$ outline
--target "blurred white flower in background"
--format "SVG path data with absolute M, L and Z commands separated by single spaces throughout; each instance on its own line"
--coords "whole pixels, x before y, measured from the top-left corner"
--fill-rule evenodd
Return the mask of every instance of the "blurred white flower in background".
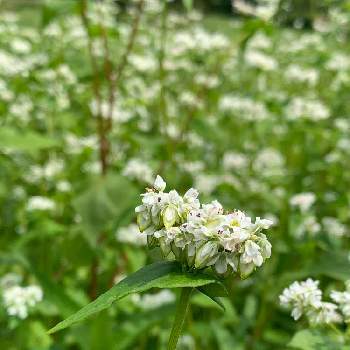
M 267 21 L 267 20 L 271 20 L 273 16 L 274 16 L 278 9 L 279 4 L 279 0 L 264 0 L 260 1 L 256 4 L 252 5 L 252 4 L 244 0 L 233 0 L 232 3 L 233 9 L 243 14 L 255 16 Z
M 275 58 L 259 51 L 255 50 L 248 50 L 245 54 L 245 59 L 248 65 L 258 68 L 264 71 L 272 71 L 277 69 L 278 67 L 278 63 Z
M 317 222 L 317 218 L 314 216 L 308 216 L 304 218 L 303 218 L 301 222 L 298 226 L 294 231 L 295 236 L 299 238 L 307 234 L 314 236 L 318 233 L 319 233 L 321 229 L 321 225 Z
M 254 101 L 254 100 L 248 97 L 244 97 L 235 95 L 231 95 L 227 94 L 222 96 L 219 101 L 219 108 L 222 112 L 233 113 L 237 114 L 237 117 L 246 119 L 247 120 L 258 121 L 268 119 L 269 113 L 264 103 L 258 101 Z
M 159 308 L 161 306 L 175 302 L 176 297 L 174 293 L 169 290 L 165 289 L 153 294 L 142 294 L 144 295 L 137 294 L 133 294 L 132 296 L 132 300 L 136 305 L 142 309 L 146 310 L 150 310 Z
M 264 176 L 278 176 L 284 174 L 284 168 L 285 162 L 283 156 L 277 149 L 271 148 L 265 148 L 260 151 L 257 155 L 253 163 L 254 170 Z
M 119 242 L 126 243 L 137 246 L 145 246 L 147 243 L 147 235 L 141 233 L 137 225 L 135 224 L 130 224 L 130 225 L 123 227 L 119 228 L 116 233 L 115 236 L 117 241 Z
M 322 292 L 319 288 L 319 281 L 315 281 L 310 278 L 302 282 L 294 282 L 287 288 L 283 292 L 279 297 L 281 305 L 292 310 L 292 317 L 297 321 L 301 316 L 305 316 L 311 325 L 318 325 L 331 324 L 343 322 L 349 322 L 350 314 L 350 281 L 345 281 L 345 291 L 341 292 L 336 290 L 332 290 L 330 296 L 334 303 L 328 302 L 322 300 Z
M 24 287 L 20 286 L 21 278 L 20 276 L 11 273 L 6 275 L 1 279 L 0 284 L 2 288 L 2 301 L 8 315 L 16 317 L 23 319 L 27 318 L 29 312 L 38 302 L 42 301 L 43 297 L 43 291 L 39 286 L 35 285 L 31 285 Z
M 306 192 L 302 193 L 296 194 L 290 198 L 290 205 L 298 208 L 303 212 L 304 212 L 308 211 L 315 202 L 316 201 L 316 197 L 314 193 L 310 192 Z
M 337 218 L 329 217 L 324 217 L 322 220 L 322 224 L 327 234 L 332 235 L 339 237 L 341 237 L 347 234 L 348 232 L 346 225 L 342 224 Z
M 346 287 L 345 291 L 341 292 L 334 290 L 331 293 L 331 299 L 338 304 L 339 304 L 339 308 L 344 316 L 345 317 L 345 321 L 348 322 L 350 321 L 350 280 L 349 280 L 344 283 Z
M 294 97 L 291 101 L 286 108 L 286 115 L 289 120 L 296 120 L 302 118 L 308 119 L 314 121 L 318 121 L 326 119 L 330 117 L 330 112 L 328 108 L 320 101 L 314 98 Z
M 285 72 L 285 77 L 292 82 L 295 81 L 312 85 L 314 85 L 317 83 L 319 78 L 319 74 L 318 70 L 311 68 L 306 68 L 296 64 L 292 64 L 287 67 L 287 68 Z
M 222 162 L 223 164 L 223 168 L 226 170 L 238 170 L 247 167 L 249 163 L 248 159 L 244 154 L 236 152 L 226 152 L 223 156 Z
M 148 183 L 148 184 L 152 183 L 153 175 L 153 171 L 149 165 L 143 160 L 138 158 L 133 158 L 129 159 L 122 172 L 122 176 L 123 175 L 129 178 L 134 179 L 142 183 Z
M 56 206 L 55 202 L 51 199 L 46 197 L 40 196 L 33 196 L 28 199 L 27 208 L 28 211 L 50 211 L 55 210 Z

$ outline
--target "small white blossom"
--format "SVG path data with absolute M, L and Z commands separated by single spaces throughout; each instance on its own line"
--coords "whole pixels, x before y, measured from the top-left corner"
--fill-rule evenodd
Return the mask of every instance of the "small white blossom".
M 42 300 L 43 296 L 42 290 L 39 286 L 31 285 L 26 287 L 22 287 L 18 285 L 14 285 L 7 288 L 4 288 L 2 298 L 3 296 L 3 302 L 8 315 L 17 317 L 21 319 L 25 319 L 28 315 L 29 309 L 33 307 Z
M 135 224 L 131 224 L 128 226 L 119 228 L 116 234 L 116 240 L 119 242 L 131 244 L 137 246 L 145 246 L 147 243 L 147 237 L 145 234 L 141 233 L 137 225 Z
M 51 211 L 55 209 L 56 205 L 54 201 L 46 197 L 38 196 L 34 196 L 30 198 L 29 199 L 27 205 L 27 210 L 30 211 Z
M 309 210 L 316 200 L 316 197 L 314 193 L 310 192 L 306 192 L 298 194 L 297 194 L 290 198 L 290 203 L 293 207 L 297 207 L 303 212 L 305 212 Z
M 152 310 L 158 308 L 163 305 L 169 304 L 174 302 L 176 298 L 175 299 L 175 294 L 169 290 L 165 289 L 164 289 L 160 291 L 160 292 L 152 294 L 144 294 L 142 295 L 138 294 L 134 294 L 132 297 L 133 302 L 139 307 L 142 309 L 147 310 Z

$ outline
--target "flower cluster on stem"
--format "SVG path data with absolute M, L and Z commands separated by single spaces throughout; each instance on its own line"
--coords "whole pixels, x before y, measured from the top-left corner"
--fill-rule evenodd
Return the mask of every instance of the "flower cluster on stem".
M 152 188 L 142 195 L 142 204 L 135 209 L 137 216 L 137 221 L 141 232 L 146 234 L 149 247 L 160 247 L 165 258 L 172 255 L 187 269 L 203 269 L 212 267 L 216 273 L 225 276 L 234 273 L 239 273 L 242 278 L 248 276 L 256 267 L 260 267 L 266 259 L 271 256 L 271 245 L 267 238 L 261 231 L 269 228 L 272 224 L 271 220 L 256 218 L 255 223 L 241 211 L 237 210 L 226 214 L 221 204 L 216 200 L 206 204 L 201 204 L 198 198 L 199 192 L 191 187 L 182 197 L 175 189 L 165 193 L 166 182 L 158 175 Z

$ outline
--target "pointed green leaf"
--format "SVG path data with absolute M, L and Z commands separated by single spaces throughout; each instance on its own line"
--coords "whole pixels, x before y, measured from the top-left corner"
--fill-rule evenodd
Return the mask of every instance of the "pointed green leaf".
M 225 311 L 225 307 L 220 298 L 220 296 L 227 296 L 228 294 L 226 288 L 221 284 L 212 284 L 214 285 L 209 285 L 198 287 L 197 286 L 197 290 L 208 297 L 217 304 Z
M 161 261 L 144 267 L 126 278 L 113 287 L 94 301 L 87 305 L 77 312 L 58 324 L 48 332 L 53 333 L 68 327 L 76 323 L 84 320 L 88 317 L 109 307 L 114 302 L 132 293 L 141 292 L 155 287 L 160 288 L 197 287 L 218 282 L 214 277 L 199 273 L 195 274 L 187 272 L 182 272 L 181 266 L 177 262 Z

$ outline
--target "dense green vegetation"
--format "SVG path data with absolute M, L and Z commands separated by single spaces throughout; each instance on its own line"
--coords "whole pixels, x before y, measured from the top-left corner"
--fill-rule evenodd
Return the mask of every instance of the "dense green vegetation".
M 286 21 L 281 8 L 249 10 L 244 16 L 204 12 L 192 8 L 191 1 L 184 1 L 185 7 L 153 0 L 135 1 L 120 6 L 110 2 L 60 0 L 25 2 L 2 0 L 0 7 L 0 349 L 18 350 L 109 349 L 165 349 L 173 319 L 178 288 L 139 290 L 82 323 L 49 336 L 47 331 L 139 268 L 162 259 L 160 249 L 148 249 L 145 236 L 137 228 L 135 210 L 146 187 L 151 187 L 158 173 L 182 195 L 190 186 L 199 190 L 201 202 L 219 201 L 228 210 L 238 209 L 253 217 L 265 217 L 275 222 L 266 235 L 272 245 L 272 257 L 245 280 L 238 276 L 221 279 L 230 295 L 222 299 L 225 310 L 202 293 L 194 291 L 178 349 L 258 350 L 287 349 L 350 349 L 350 338 L 346 320 L 350 317 L 350 291 L 338 296 L 334 291 L 344 292 L 350 276 L 349 235 L 350 215 L 350 113 L 349 94 L 350 86 L 349 5 L 346 1 L 330 2 L 312 12 L 312 20 L 300 23 L 300 16 L 289 10 L 297 18 Z M 278 297 L 290 284 L 308 279 L 319 280 L 319 287 L 297 285 L 299 306 Z M 335 303 L 338 309 L 304 300 L 313 287 L 323 290 L 322 301 Z M 291 308 L 298 309 L 302 315 L 296 322 L 290 315 Z

